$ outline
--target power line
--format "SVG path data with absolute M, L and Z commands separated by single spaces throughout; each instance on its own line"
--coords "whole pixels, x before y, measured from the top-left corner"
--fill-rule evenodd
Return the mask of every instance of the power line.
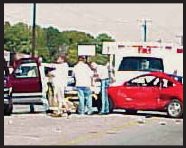
M 152 22 L 151 20 L 147 19 L 141 19 L 137 21 L 142 22 L 142 23 L 141 27 L 142 25 L 144 32 L 144 37 L 143 41 L 146 42 L 147 40 L 147 23 Z
M 35 29 L 36 23 L 35 25 L 36 19 L 36 3 L 34 3 L 33 6 L 33 22 L 32 35 L 32 57 L 36 56 L 35 55 Z
M 183 46 L 183 35 L 176 35 L 177 38 L 180 38 L 181 42 L 181 46 Z

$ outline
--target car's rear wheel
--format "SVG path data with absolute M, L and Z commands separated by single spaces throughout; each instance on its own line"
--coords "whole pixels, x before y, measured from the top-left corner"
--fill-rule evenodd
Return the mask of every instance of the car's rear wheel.
M 34 104 L 30 104 L 30 113 L 34 113 L 35 111 Z
M 13 109 L 13 105 L 11 104 L 8 104 L 4 105 L 4 115 L 10 116 L 12 113 Z
M 176 118 L 180 118 L 182 116 L 183 112 L 183 105 L 179 100 L 175 99 L 173 100 L 168 104 L 167 108 L 167 112 L 170 117 Z
M 97 108 L 98 112 L 100 112 L 102 108 L 102 103 L 101 99 L 98 99 L 97 102 Z
M 108 95 L 109 107 L 109 112 L 112 113 L 114 109 L 114 107 L 113 102 L 109 96 Z
M 97 107 L 97 111 L 100 112 L 102 107 L 102 105 L 101 94 L 95 94 L 95 97 L 93 94 L 92 99 L 92 105 L 93 107 Z

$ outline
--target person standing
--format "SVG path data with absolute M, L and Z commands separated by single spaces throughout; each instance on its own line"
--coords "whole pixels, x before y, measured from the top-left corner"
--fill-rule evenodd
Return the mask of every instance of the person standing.
M 68 77 L 68 71 L 69 67 L 66 61 L 66 57 L 65 55 L 61 55 L 57 57 L 55 67 L 54 65 L 55 70 L 53 71 L 53 75 L 52 82 L 54 86 L 54 99 L 57 99 L 58 105 L 58 114 L 61 114 L 62 112 L 63 105 L 65 107 L 66 111 L 66 112 L 69 116 L 71 113 L 71 112 L 68 106 L 65 101 L 65 96 L 64 91 L 65 93 L 65 86 L 66 88 L 68 81 L 67 83 Z
M 101 111 L 98 113 L 102 115 L 103 114 L 108 114 L 109 112 L 109 106 L 108 95 L 106 90 L 109 85 L 110 81 L 109 76 L 109 71 L 108 67 L 109 69 L 108 65 L 98 65 L 94 63 L 92 63 L 91 68 L 92 66 L 94 70 L 95 69 L 98 75 L 98 77 L 101 81 L 101 103 L 102 101 L 101 105 L 102 103 L 101 107 Z
M 78 92 L 79 103 L 78 108 L 78 114 L 84 115 L 86 112 L 89 116 L 90 115 L 93 113 L 92 106 L 92 95 L 91 97 L 92 91 L 91 93 L 92 79 L 93 73 L 89 66 L 88 65 L 85 61 L 86 60 L 84 56 L 79 56 L 78 58 L 78 62 L 74 67 L 74 71 L 76 83 L 76 85 Z

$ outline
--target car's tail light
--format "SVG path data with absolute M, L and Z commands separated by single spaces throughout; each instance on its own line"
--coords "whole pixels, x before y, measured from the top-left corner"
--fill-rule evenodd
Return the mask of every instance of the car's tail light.
M 7 79 L 4 79 L 4 87 L 8 86 L 7 85 Z

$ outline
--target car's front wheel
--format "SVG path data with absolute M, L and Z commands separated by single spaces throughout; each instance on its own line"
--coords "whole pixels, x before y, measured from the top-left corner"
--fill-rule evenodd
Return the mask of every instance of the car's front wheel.
M 34 104 L 30 104 L 30 113 L 34 113 L 35 111 Z
M 11 104 L 4 104 L 4 115 L 10 116 L 12 113 L 13 109 L 13 105 Z
M 179 100 L 175 99 L 173 100 L 168 104 L 167 108 L 167 112 L 170 117 L 177 118 L 181 117 L 183 113 L 183 105 Z

